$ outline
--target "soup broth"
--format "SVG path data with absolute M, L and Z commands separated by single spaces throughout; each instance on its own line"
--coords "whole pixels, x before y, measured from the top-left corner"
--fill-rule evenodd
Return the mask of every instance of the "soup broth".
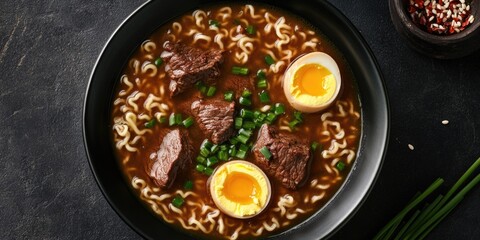
M 156 215 L 168 223 L 193 235 L 209 238 L 249 239 L 269 236 L 289 229 L 312 215 L 329 201 L 345 180 L 356 158 L 361 128 L 361 113 L 354 78 L 345 59 L 332 43 L 316 29 L 302 20 L 277 9 L 263 6 L 240 5 L 206 7 L 175 19 L 161 27 L 142 43 L 126 64 L 115 94 L 112 106 L 112 136 L 115 152 L 122 170 L 138 198 Z M 286 110 L 272 124 L 281 131 L 294 134 L 311 143 L 318 142 L 319 146 L 312 152 L 309 173 L 304 185 L 295 190 L 286 188 L 276 179 L 269 176 L 272 188 L 271 199 L 266 209 L 257 216 L 247 219 L 236 219 L 221 212 L 213 202 L 207 186 L 208 176 L 197 171 L 193 163 L 178 175 L 170 188 L 162 188 L 156 185 L 147 172 L 146 163 L 155 157 L 164 136 L 173 128 L 168 123 L 161 123 L 173 113 L 182 113 L 183 120 L 192 115 L 191 102 L 203 98 L 224 100 L 224 93 L 230 90 L 227 77 L 232 75 L 234 65 L 249 69 L 248 75 L 257 87 L 256 71 L 263 70 L 266 74 L 268 85 L 266 89 L 255 87 L 252 91 L 252 110 L 269 110 L 275 102 L 284 104 Z M 295 111 L 289 104 L 283 91 L 282 76 L 289 64 L 299 56 L 314 51 L 326 52 L 335 59 L 341 71 L 343 88 L 337 100 L 327 109 L 317 113 L 303 114 L 303 122 L 293 129 L 289 127 Z M 171 98 L 169 88 L 169 77 L 165 70 L 165 64 L 157 60 L 165 51 L 165 44 L 178 42 L 203 50 L 214 49 L 224 50 L 224 60 L 220 67 L 221 74 L 217 82 L 214 96 L 206 97 L 195 86 Z M 195 121 L 192 126 L 183 129 L 187 131 L 193 147 L 193 162 L 206 136 Z M 270 104 L 261 103 L 257 95 L 264 90 L 269 92 Z M 180 207 L 172 202 L 176 197 L 185 201 Z M 253 162 L 254 155 L 249 151 L 244 160 Z M 272 57 L 274 63 L 270 65 L 264 60 L 267 55 Z M 257 133 L 257 127 L 252 138 L 254 143 Z M 189 182 L 193 183 L 193 187 L 184 187 Z M 236 108 L 242 107 L 237 103 Z

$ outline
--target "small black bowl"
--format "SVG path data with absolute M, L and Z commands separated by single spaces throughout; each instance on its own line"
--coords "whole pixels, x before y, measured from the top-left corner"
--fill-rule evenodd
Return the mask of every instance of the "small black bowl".
M 479 0 L 472 0 L 471 7 L 471 12 L 475 19 L 474 22 L 462 31 L 458 33 L 443 36 L 429 33 L 419 28 L 412 20 L 407 11 L 408 0 L 389 0 L 389 8 L 392 21 L 396 29 L 407 42 L 410 47 L 419 52 L 428 56 L 441 59 L 449 59 L 458 58 L 469 55 L 480 48 L 480 19 Z
M 184 0 L 182 1 L 149 1 L 139 8 L 121 24 L 107 43 L 96 63 L 89 82 L 84 105 L 83 122 L 83 130 L 84 142 L 91 169 L 100 188 L 107 201 L 125 222 L 143 237 L 150 239 L 193 239 L 184 233 L 175 230 L 150 211 L 133 192 L 124 177 L 115 158 L 111 135 L 110 115 L 114 90 L 125 64 L 135 49 L 159 27 L 175 17 L 214 2 L 210 0 Z M 386 150 L 389 133 L 389 107 L 384 83 L 380 70 L 372 52 L 366 42 L 348 19 L 328 2 L 323 0 L 301 1 L 284 1 L 264 0 L 260 2 L 280 8 L 302 17 L 315 26 L 331 40 L 344 56 L 350 66 L 357 83 L 362 110 L 362 133 L 357 158 L 348 177 L 341 188 L 325 206 L 303 222 L 273 237 L 277 239 L 317 239 L 329 236 L 350 218 L 361 205 L 370 191 L 379 173 Z

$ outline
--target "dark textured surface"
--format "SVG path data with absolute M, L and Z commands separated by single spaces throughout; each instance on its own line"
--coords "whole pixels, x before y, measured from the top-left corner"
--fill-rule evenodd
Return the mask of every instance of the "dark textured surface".
M 125 224 L 109 206 L 95 183 L 87 162 L 82 140 L 81 125 L 83 99 L 89 76 L 98 55 L 112 32 L 142 1 L 50 1 L 1 1 L 0 6 L 0 159 L 0 239 L 136 239 L 141 238 Z M 409 49 L 395 31 L 390 20 L 386 1 L 332 1 L 357 27 L 370 45 L 384 73 L 391 104 L 391 138 L 383 169 L 371 194 L 357 213 L 333 238 L 338 239 L 369 239 L 419 190 L 423 190 L 436 178 L 442 176 L 449 187 L 480 154 L 480 133 L 476 132 L 480 125 L 480 52 L 459 60 L 442 61 L 421 56 Z M 429 239 L 480 239 L 480 186 L 477 186 L 438 228 L 432 232 Z M 406 144 L 412 144 L 416 150 L 410 151 Z M 451 121 L 447 126 L 440 123 L 445 119 Z

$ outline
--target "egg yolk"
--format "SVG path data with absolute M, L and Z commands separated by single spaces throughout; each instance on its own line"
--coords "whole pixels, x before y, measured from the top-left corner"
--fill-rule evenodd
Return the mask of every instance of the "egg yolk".
M 243 173 L 237 172 L 231 172 L 227 177 L 224 184 L 224 191 L 225 197 L 234 202 L 242 204 L 249 204 L 253 203 L 256 198 L 260 195 L 260 187 L 257 181 L 251 176 Z
M 294 76 L 293 84 L 294 90 L 293 95 L 296 96 L 303 94 L 307 94 L 313 96 L 323 96 L 330 92 L 333 92 L 336 84 L 334 75 L 326 68 L 320 64 L 312 63 L 301 66 L 296 72 Z

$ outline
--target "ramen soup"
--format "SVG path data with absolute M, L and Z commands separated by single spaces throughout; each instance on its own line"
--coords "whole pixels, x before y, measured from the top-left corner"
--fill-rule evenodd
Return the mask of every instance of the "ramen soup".
M 175 19 L 161 27 L 142 43 L 125 65 L 112 105 L 112 137 L 116 155 L 122 170 L 136 195 L 153 213 L 170 225 L 195 237 L 245 239 L 271 236 L 291 228 L 321 209 L 333 196 L 345 180 L 356 158 L 361 128 L 361 120 L 358 94 L 348 64 L 332 43 L 316 29 L 302 20 L 279 10 L 268 7 L 247 5 L 205 7 Z

